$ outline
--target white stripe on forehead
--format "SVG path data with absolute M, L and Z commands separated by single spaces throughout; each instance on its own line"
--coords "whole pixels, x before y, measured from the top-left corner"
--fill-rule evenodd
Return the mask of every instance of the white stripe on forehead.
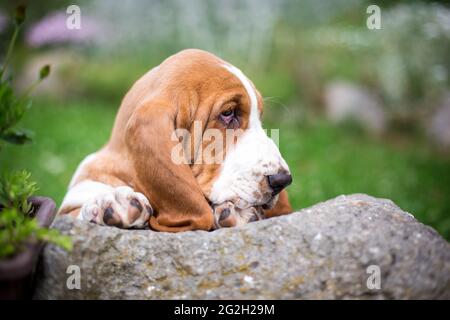
M 243 74 L 241 70 L 231 65 L 225 65 L 223 66 L 239 79 L 246 90 L 249 97 L 251 106 L 249 122 L 249 128 L 260 126 L 260 122 L 257 101 L 257 97 L 254 89 L 247 77 Z

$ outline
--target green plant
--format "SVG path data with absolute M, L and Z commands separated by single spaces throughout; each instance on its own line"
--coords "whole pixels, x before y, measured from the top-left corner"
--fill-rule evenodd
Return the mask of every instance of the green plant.
M 29 95 L 38 84 L 50 74 L 50 66 L 46 65 L 40 70 L 38 79 L 20 96 L 16 95 L 11 85 L 11 76 L 5 79 L 4 78 L 8 64 L 11 58 L 15 43 L 21 27 L 25 19 L 25 7 L 19 6 L 16 11 L 14 32 L 8 47 L 4 62 L 0 70 L 0 139 L 6 142 L 17 144 L 23 144 L 31 141 L 31 133 L 26 130 L 17 128 L 16 125 L 23 117 L 25 113 L 31 106 L 31 102 L 28 97 Z
M 40 227 L 34 216 L 33 208 L 27 199 L 38 190 L 36 183 L 30 180 L 30 173 L 24 170 L 4 174 L 0 179 L 0 258 L 13 255 L 23 249 L 27 244 L 38 241 L 48 241 L 58 245 L 68 250 L 71 250 L 71 241 L 69 237 L 61 235 L 55 230 Z M 16 9 L 15 20 L 15 27 L 13 35 L 8 47 L 4 62 L 0 70 L 0 148 L 4 143 L 21 144 L 32 142 L 31 133 L 26 130 L 17 128 L 17 125 L 31 105 L 29 95 L 38 84 L 50 74 L 50 66 L 46 65 L 40 71 L 38 79 L 20 96 L 16 95 L 11 84 L 11 77 L 4 79 L 5 75 L 19 31 L 25 19 L 25 7 L 20 6 Z
M 31 205 L 27 202 L 28 197 L 32 196 L 38 189 L 37 184 L 34 182 L 30 181 L 31 174 L 24 170 L 22 171 L 14 171 L 8 174 L 4 174 L 0 179 L 0 202 L 4 207 L 9 208 L 16 208 L 25 214 L 27 214 L 32 210 Z
M 22 250 L 26 244 L 38 241 L 48 241 L 58 245 L 68 250 L 72 247 L 71 239 L 66 236 L 60 235 L 57 230 L 42 228 L 38 225 L 37 219 L 33 219 L 34 211 L 27 199 L 38 190 L 36 183 L 30 180 L 30 173 L 24 171 L 16 171 L 4 175 L 0 180 L 0 202 L 3 207 L 0 213 L 0 258 L 9 256 Z

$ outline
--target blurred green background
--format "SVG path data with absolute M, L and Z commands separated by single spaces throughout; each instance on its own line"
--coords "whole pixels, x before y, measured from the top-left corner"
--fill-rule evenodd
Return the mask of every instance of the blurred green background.
M 33 95 L 33 106 L 20 126 L 34 130 L 34 142 L 24 147 L 8 146 L 0 156 L 1 171 L 24 168 L 30 170 L 40 186 L 40 194 L 50 196 L 60 204 L 72 174 L 80 161 L 107 141 L 120 100 L 138 77 L 170 55 L 182 49 L 194 47 L 211 51 L 242 69 L 265 97 L 265 128 L 280 128 L 279 146 L 293 173 L 294 183 L 288 189 L 293 206 L 299 209 L 341 194 L 362 193 L 390 199 L 450 240 L 450 93 L 449 89 L 450 47 L 450 7 L 443 2 L 405 1 L 296 1 L 292 0 L 264 1 L 117 1 L 97 0 L 93 1 L 21 1 L 28 5 L 28 16 L 13 63 L 16 87 L 24 87 L 35 79 L 40 66 L 46 63 L 52 64 L 52 74 Z M 2 54 L 11 33 L 10 16 L 17 1 L 3 1 L 0 5 L 0 45 Z M 68 30 L 66 8 L 73 3 L 81 8 L 81 29 Z M 381 8 L 381 29 L 371 30 L 367 27 L 367 7 L 375 3 Z

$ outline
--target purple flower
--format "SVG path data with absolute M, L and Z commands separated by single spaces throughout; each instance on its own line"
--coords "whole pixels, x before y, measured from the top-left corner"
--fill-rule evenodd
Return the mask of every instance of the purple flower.
M 26 35 L 26 42 L 33 47 L 40 47 L 46 45 L 69 44 L 86 44 L 93 41 L 101 31 L 100 25 L 90 18 L 84 15 L 81 16 L 81 29 L 69 29 L 66 25 L 67 16 L 64 12 L 58 11 L 49 14 L 31 27 Z

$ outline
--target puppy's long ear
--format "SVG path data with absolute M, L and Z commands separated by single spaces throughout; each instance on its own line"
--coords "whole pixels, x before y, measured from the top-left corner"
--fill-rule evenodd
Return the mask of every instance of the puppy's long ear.
M 176 164 L 171 157 L 172 148 L 176 146 L 177 142 L 171 140 L 171 136 L 175 129 L 176 112 L 175 108 L 163 102 L 148 102 L 135 109 L 127 124 L 126 133 L 126 142 L 136 171 L 138 184 L 135 188 L 146 195 L 156 211 L 150 220 L 150 226 L 155 230 L 174 232 L 199 229 L 204 230 L 210 230 L 213 226 L 213 216 L 212 211 L 199 186 L 188 164 Z
M 270 218 L 273 217 L 287 214 L 292 213 L 292 208 L 289 202 L 288 195 L 286 190 L 282 190 L 280 194 L 279 193 L 279 198 L 277 202 L 273 208 L 268 210 L 264 210 L 264 214 L 266 218 Z

